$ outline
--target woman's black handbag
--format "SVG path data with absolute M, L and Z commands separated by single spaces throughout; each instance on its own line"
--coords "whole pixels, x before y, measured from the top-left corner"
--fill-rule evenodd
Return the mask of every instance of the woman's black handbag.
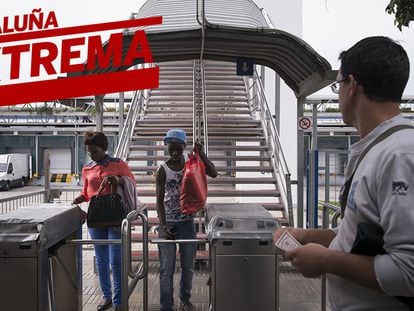
M 89 204 L 87 215 L 87 226 L 90 228 L 95 228 L 118 227 L 121 225 L 122 221 L 126 216 L 124 205 L 121 196 L 117 193 L 113 193 L 105 195 L 100 195 L 100 194 L 105 186 L 101 184 L 97 195 L 92 197 Z

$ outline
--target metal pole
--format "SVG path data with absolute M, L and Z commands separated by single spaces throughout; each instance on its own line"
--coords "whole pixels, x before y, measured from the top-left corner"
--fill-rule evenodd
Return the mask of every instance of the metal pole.
M 77 176 L 79 173 L 79 145 L 78 147 L 79 142 L 78 137 L 79 139 L 79 133 L 77 132 L 75 132 L 75 167 L 74 172 Z
M 50 196 L 50 154 L 49 152 L 45 150 L 44 153 L 44 176 L 45 180 L 44 185 L 45 189 L 44 198 L 44 202 L 47 203 L 49 202 Z
M 136 210 L 129 213 L 123 221 L 121 226 L 122 242 L 122 274 L 121 278 L 122 292 L 122 311 L 129 311 L 129 297 L 137 283 L 137 279 L 143 279 L 143 310 L 148 311 L 148 223 L 146 215 L 139 211 Z M 143 258 L 142 269 L 139 269 L 138 273 L 133 273 L 131 266 L 131 222 L 139 218 L 142 218 L 143 244 L 142 248 L 143 250 Z M 130 287 L 129 282 L 129 276 L 133 279 Z
M 96 123 L 96 131 L 103 131 L 103 97 L 99 95 L 95 95 L 95 103 L 96 113 L 95 117 Z
M 279 260 L 279 256 L 276 252 L 275 258 L 276 280 L 276 293 L 275 302 L 276 310 L 278 311 L 280 310 L 279 306 L 280 292 L 279 284 L 280 286 L 280 271 Z
M 123 311 L 129 311 L 129 297 L 128 293 L 129 285 L 129 279 L 128 275 L 129 265 L 128 259 L 129 255 L 128 244 L 129 242 L 130 226 L 129 222 L 126 218 L 122 223 L 121 227 L 122 237 L 122 266 L 121 283 L 122 303 L 122 307 L 121 305 Z
M 305 160 L 304 153 L 304 135 L 303 131 L 298 128 L 297 133 L 297 148 L 298 156 L 297 163 L 297 221 L 297 225 L 300 229 L 304 227 L 303 219 L 304 213 L 304 158 Z M 305 98 L 302 97 L 297 99 L 297 113 L 298 119 L 303 116 L 303 106 L 305 102 Z
M 264 91 L 265 89 L 265 66 L 262 65 L 261 68 L 261 74 L 260 78 L 262 83 L 263 89 Z
M 204 65 L 203 61 L 200 61 L 201 65 L 201 77 L 202 81 L 201 85 L 202 91 L 202 97 L 203 125 L 204 145 L 205 153 L 208 157 L 209 150 L 208 139 L 208 123 L 207 110 L 206 95 L 205 78 Z
M 49 311 L 55 311 L 56 309 L 55 297 L 54 293 L 53 276 L 53 270 L 52 257 L 48 258 L 48 283 L 49 303 Z
M 330 152 L 325 152 L 325 202 L 328 203 L 329 203 L 330 199 Z M 323 228 L 328 228 L 329 225 L 329 213 L 326 215 L 323 216 L 328 216 L 323 218 Z
M 118 115 L 119 128 L 118 135 L 120 135 L 122 131 L 124 124 L 124 92 L 120 92 L 119 95 L 119 117 Z M 119 140 L 121 139 L 120 137 Z
M 197 84 L 196 80 L 197 72 L 196 66 L 197 68 L 197 60 L 194 60 L 193 67 L 193 146 L 196 140 L 196 134 L 197 128 L 196 130 L 196 125 L 197 101 Z
M 330 190 L 329 186 L 330 182 L 330 154 L 329 152 L 325 152 L 325 202 L 329 204 L 330 196 Z M 326 275 L 324 274 L 322 275 L 321 284 L 321 311 L 325 311 L 326 309 Z M 323 210 L 323 228 L 325 229 L 329 227 L 329 209 L 328 209 L 324 207 Z
M 36 166 L 36 170 L 35 173 L 38 178 L 39 176 L 39 138 L 38 134 L 35 134 L 35 158 L 36 158 L 35 162 Z
M 311 155 L 310 160 L 310 186 L 310 195 L 308 217 L 309 215 L 308 222 L 309 228 L 317 228 L 318 224 L 318 218 L 317 220 L 318 215 L 317 211 L 318 205 L 318 180 L 317 182 L 318 174 L 318 156 L 317 133 L 317 110 L 318 104 L 313 104 L 313 109 L 312 116 L 313 120 L 312 125 Z
M 178 243 L 183 244 L 198 243 L 202 243 L 207 244 L 208 242 L 208 240 L 204 239 L 178 239 L 174 240 L 158 239 L 154 239 L 149 242 L 152 244 L 173 244 Z
M 280 133 L 280 108 L 281 104 L 280 91 L 280 77 L 275 71 L 275 109 L 274 113 L 275 125 L 277 129 L 278 133 Z

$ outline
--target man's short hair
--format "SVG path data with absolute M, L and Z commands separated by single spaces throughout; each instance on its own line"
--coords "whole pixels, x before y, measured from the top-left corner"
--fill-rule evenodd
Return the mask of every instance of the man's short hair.
M 105 152 L 108 148 L 108 140 L 105 134 L 101 132 L 95 131 L 94 132 L 90 131 L 86 131 L 84 134 L 83 139 L 84 145 L 95 145 L 101 147 Z
M 365 94 L 369 99 L 381 102 L 389 101 L 400 102 L 403 92 L 408 80 L 410 67 L 407 54 L 403 47 L 388 37 L 378 36 L 362 39 L 349 49 L 340 53 L 341 66 L 340 71 L 344 79 L 352 74 L 358 84 L 362 86 Z

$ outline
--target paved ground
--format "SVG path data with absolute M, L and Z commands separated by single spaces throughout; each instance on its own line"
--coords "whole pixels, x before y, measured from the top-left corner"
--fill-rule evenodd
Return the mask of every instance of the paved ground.
M 291 269 L 285 269 L 281 272 L 280 279 L 280 311 L 312 311 L 321 310 L 321 294 L 320 296 L 321 283 L 321 279 L 306 279 Z M 83 290 L 83 311 L 94 311 L 101 297 L 97 276 L 94 273 L 92 263 L 94 250 L 85 250 L 84 255 Z M 207 284 L 209 273 L 208 268 L 201 271 L 196 271 L 193 283 L 193 288 L 192 301 L 199 311 L 208 311 L 209 290 Z M 158 263 L 150 263 L 149 276 L 149 311 L 159 310 L 159 300 Z M 139 282 L 136 288 L 130 299 L 130 311 L 142 310 L 142 282 Z M 177 268 L 174 279 L 175 297 L 175 301 L 178 302 L 179 274 L 179 268 Z M 260 284 L 252 284 L 252 286 L 260 286 Z M 230 311 L 238 311 L 236 310 L 227 310 Z

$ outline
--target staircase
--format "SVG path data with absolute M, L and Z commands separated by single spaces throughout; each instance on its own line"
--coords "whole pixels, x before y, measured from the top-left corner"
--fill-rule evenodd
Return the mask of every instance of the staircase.
M 280 220 L 281 225 L 289 225 L 288 209 L 282 200 L 276 176 L 277 170 L 272 165 L 275 156 L 269 148 L 270 144 L 262 121 L 254 110 L 257 108 L 249 98 L 246 84 L 242 77 L 236 75 L 236 67 L 234 63 L 211 61 L 204 61 L 205 83 L 208 129 L 208 156 L 215 163 L 219 176 L 215 178 L 209 178 L 208 203 L 260 203 Z M 140 197 L 147 205 L 149 212 L 149 222 L 151 226 L 157 223 L 155 200 L 155 173 L 160 163 L 169 158 L 162 139 L 170 128 L 180 128 L 186 130 L 188 144 L 186 152 L 191 152 L 193 136 L 193 84 L 194 60 L 160 63 L 160 84 L 158 89 L 151 90 L 135 126 L 129 145 L 127 160 L 131 169 L 136 177 L 138 193 Z M 198 254 L 199 259 L 207 254 Z

